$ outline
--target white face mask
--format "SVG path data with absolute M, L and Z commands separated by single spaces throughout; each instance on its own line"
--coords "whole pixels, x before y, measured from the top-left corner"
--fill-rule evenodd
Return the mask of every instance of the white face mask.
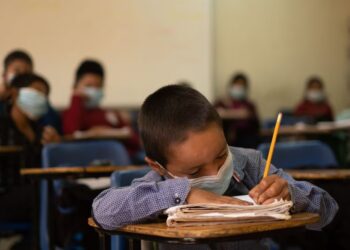
M 246 99 L 247 93 L 246 89 L 243 86 L 239 85 L 235 85 L 230 88 L 230 96 L 234 99 L 238 100 L 242 100 Z
M 324 95 L 323 91 L 319 90 L 308 90 L 306 93 L 306 99 L 312 102 L 320 102 L 324 100 L 325 99 L 325 95 Z
M 88 99 L 85 104 L 86 104 L 86 107 L 91 108 L 98 107 L 103 97 L 103 92 L 101 88 L 91 87 L 86 87 L 84 88 L 84 92 L 88 97 Z
M 30 119 L 35 120 L 39 118 L 46 113 L 47 113 L 48 109 L 47 97 L 41 92 L 35 89 L 31 88 L 22 88 L 19 90 L 19 94 L 16 102 L 18 106 Z
M 192 188 L 193 187 L 198 188 L 221 195 L 225 193 L 229 186 L 233 175 L 233 158 L 231 153 L 229 149 L 226 150 L 228 150 L 228 154 L 226 159 L 216 175 L 197 177 L 199 178 L 189 179 Z M 162 166 L 158 163 L 171 177 L 175 178 L 179 178 L 168 171 Z

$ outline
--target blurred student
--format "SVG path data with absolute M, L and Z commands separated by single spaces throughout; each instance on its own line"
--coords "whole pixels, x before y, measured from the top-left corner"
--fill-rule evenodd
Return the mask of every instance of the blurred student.
M 14 50 L 7 55 L 4 60 L 3 64 L 3 68 L 2 82 L 0 85 L 0 114 L 5 106 L 5 103 L 11 98 L 10 93 L 11 83 L 13 79 L 17 76 L 21 74 L 28 74 L 33 73 L 34 68 L 34 64 L 32 59 L 30 55 L 26 52 L 21 50 Z M 61 118 L 55 109 L 48 102 L 48 108 L 46 113 L 42 116 L 41 116 L 37 122 L 42 126 L 52 126 L 57 131 L 61 134 L 62 130 Z
M 0 105 L 2 105 L 2 107 L 9 97 L 9 89 L 11 81 L 16 75 L 25 73 L 29 73 L 33 71 L 33 62 L 31 58 L 26 52 L 20 50 L 16 50 L 11 52 L 5 57 L 3 64 L 3 68 L 2 81 L 0 84 Z
M 256 148 L 259 142 L 259 120 L 256 108 L 253 102 L 248 98 L 249 88 L 249 82 L 247 76 L 241 73 L 233 76 L 228 84 L 228 96 L 221 100 L 217 101 L 215 105 L 219 114 L 224 118 L 223 126 L 228 143 L 239 147 Z
M 100 104 L 104 96 L 104 70 L 102 66 L 99 62 L 91 60 L 84 60 L 79 66 L 76 72 L 75 81 L 73 87 L 73 92 L 70 105 L 63 115 L 63 123 L 64 133 L 70 135 L 77 136 L 77 137 L 86 135 L 91 136 L 103 136 L 112 134 L 117 135 L 130 135 L 130 139 L 125 142 L 128 150 L 131 155 L 135 154 L 139 147 L 138 138 L 127 121 L 125 121 L 121 114 L 116 111 L 109 111 L 100 107 Z
M 333 121 L 333 112 L 331 107 L 328 101 L 324 90 L 324 86 L 323 82 L 320 78 L 316 77 L 312 77 L 307 81 L 303 100 L 298 104 L 294 111 L 294 116 L 302 116 L 312 118 L 314 122 L 327 121 Z
M 41 153 L 42 143 L 48 143 L 58 141 L 60 138 L 52 127 L 43 128 L 37 123 L 38 119 L 47 112 L 48 106 L 48 96 L 50 88 L 48 82 L 40 76 L 32 74 L 24 74 L 16 76 L 11 82 L 11 85 L 8 90 L 8 100 L 0 117 L 0 145 L 5 146 L 12 145 L 21 146 L 24 150 L 18 154 L 1 154 L 0 157 L 0 221 L 30 221 L 32 210 L 32 195 L 34 191 L 32 185 L 21 180 L 19 174 L 19 168 L 22 167 L 28 168 L 41 166 Z

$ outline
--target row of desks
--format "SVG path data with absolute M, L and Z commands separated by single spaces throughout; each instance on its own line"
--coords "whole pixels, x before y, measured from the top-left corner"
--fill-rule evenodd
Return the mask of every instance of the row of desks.
M 131 170 L 140 169 L 140 166 L 99 166 L 77 167 L 63 167 L 39 168 L 35 168 L 21 169 L 19 173 L 23 176 L 27 176 L 41 178 L 62 178 L 66 176 L 91 176 L 108 175 L 115 171 Z M 350 179 L 350 169 L 303 169 L 299 170 L 295 169 L 284 170 L 290 174 L 293 178 L 301 180 L 331 180 Z

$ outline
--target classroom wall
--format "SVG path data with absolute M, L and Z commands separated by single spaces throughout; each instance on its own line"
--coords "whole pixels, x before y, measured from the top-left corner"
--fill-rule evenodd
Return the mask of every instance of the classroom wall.
M 350 87 L 349 80 L 350 62 L 349 58 L 350 44 L 350 0 L 296 0 L 290 1 L 282 0 L 216 0 L 215 5 L 214 17 L 215 23 L 215 71 L 215 77 L 216 95 L 223 95 L 227 81 L 232 73 L 236 71 L 243 71 L 249 74 L 251 81 L 251 97 L 258 105 L 260 113 L 263 117 L 274 116 L 280 107 L 293 107 L 301 97 L 306 79 L 311 75 L 319 75 L 324 79 L 329 98 L 337 112 L 350 106 Z
M 45 75 L 52 84 L 52 92 L 51 99 L 54 105 L 63 106 L 68 106 L 75 71 L 80 61 L 85 58 L 93 58 L 101 60 L 105 66 L 107 75 L 106 80 L 106 97 L 103 104 L 110 106 L 139 106 L 147 95 L 164 85 L 186 80 L 205 94 L 208 98 L 212 98 L 213 89 L 212 80 L 212 39 L 211 0 L 145 0 L 75 0 L 71 1 L 53 0 L 12 0 L 0 2 L 0 28 L 1 32 L 0 53 L 2 59 L 12 48 L 25 48 L 30 52 L 35 60 L 35 69 Z
M 337 112 L 350 105 L 348 94 L 350 90 L 349 76 L 350 62 L 350 0 L 295 0 L 291 1 L 281 0 L 149 0 L 103 0 L 76 0 L 72 1 L 50 0 L 13 0 L 0 2 L 0 29 L 2 33 L 0 47 L 0 59 L 13 48 L 26 48 L 34 57 L 36 70 L 45 74 L 53 86 L 51 98 L 54 104 L 63 107 L 68 105 L 75 68 L 82 58 L 91 57 L 99 59 L 105 63 L 107 73 L 105 105 L 112 106 L 118 105 L 129 106 L 140 105 L 146 95 L 165 84 L 181 80 L 188 80 L 211 100 L 224 94 L 227 80 L 233 72 L 242 71 L 247 72 L 251 79 L 251 97 L 258 105 L 262 118 L 273 116 L 280 107 L 293 107 L 301 97 L 306 79 L 311 75 L 317 74 L 324 78 L 331 102 Z

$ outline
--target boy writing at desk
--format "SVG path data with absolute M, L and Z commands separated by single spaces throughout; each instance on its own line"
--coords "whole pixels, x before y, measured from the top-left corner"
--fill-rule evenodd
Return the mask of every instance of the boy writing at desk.
M 294 204 L 292 211 L 294 213 L 306 211 L 320 214 L 321 220 L 316 224 L 309 227 L 313 229 L 320 229 L 332 221 L 338 209 L 337 203 L 327 192 L 309 183 L 296 181 L 283 171 L 271 165 L 268 177 L 263 178 L 265 162 L 260 153 L 254 150 L 229 147 L 224 136 L 220 119 L 215 109 L 204 96 L 192 88 L 174 85 L 170 85 L 160 89 L 148 97 L 142 106 L 139 118 L 140 131 L 147 156 L 146 160 L 152 169 L 145 177 L 135 180 L 131 186 L 123 188 L 111 188 L 102 192 L 93 202 L 93 215 L 95 220 L 102 228 L 111 230 L 124 225 L 141 222 L 159 216 L 166 209 L 179 204 L 208 203 L 249 204 L 245 202 L 231 197 L 235 195 L 249 194 L 259 205 L 269 203 L 276 199 L 292 200 Z M 262 248 L 257 241 L 242 241 L 231 243 L 219 243 L 225 249 L 234 249 L 238 247 L 253 249 Z M 209 245 L 198 245 L 198 249 L 209 249 Z M 185 245 L 178 248 L 185 249 Z

